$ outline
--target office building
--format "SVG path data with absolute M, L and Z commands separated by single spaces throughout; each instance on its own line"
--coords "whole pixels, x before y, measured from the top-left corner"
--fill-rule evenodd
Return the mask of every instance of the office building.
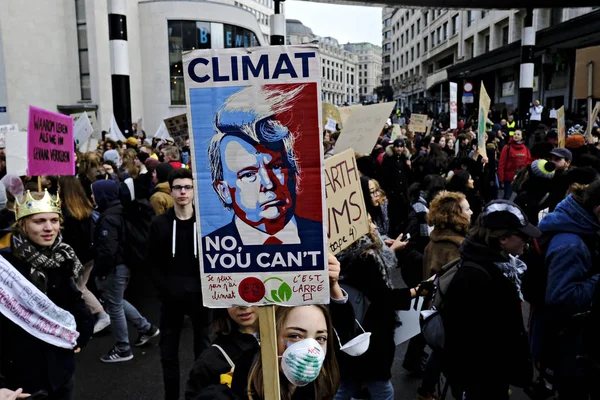
M 349 43 L 344 45 L 345 49 L 357 55 L 358 59 L 358 72 L 359 100 L 362 102 L 377 102 L 376 88 L 381 85 L 382 73 L 382 47 L 369 43 L 363 42 L 361 43 Z

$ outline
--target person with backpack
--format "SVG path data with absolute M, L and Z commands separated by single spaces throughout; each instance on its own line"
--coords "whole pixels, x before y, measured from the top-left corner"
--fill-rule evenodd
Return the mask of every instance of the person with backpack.
M 134 345 L 138 347 L 142 346 L 160 333 L 159 329 L 147 321 L 137 310 L 134 306 L 124 299 L 124 295 L 131 273 L 130 267 L 126 263 L 126 224 L 121 203 L 119 199 L 120 189 L 118 182 L 110 180 L 100 180 L 92 183 L 92 198 L 100 215 L 96 224 L 94 236 L 95 255 L 94 266 L 97 287 L 101 293 L 106 305 L 106 310 L 110 317 L 115 345 L 107 354 L 101 357 L 101 361 L 107 363 L 124 362 L 134 358 L 130 347 L 127 321 L 131 322 L 140 334 Z
M 195 360 L 210 344 L 208 335 L 210 324 L 210 311 L 203 306 L 200 277 L 197 226 L 193 203 L 194 195 L 193 175 L 190 169 L 181 168 L 172 171 L 167 182 L 170 188 L 174 206 L 153 220 L 150 228 L 149 243 L 149 258 L 154 282 L 161 300 L 160 330 L 162 334 L 159 342 L 166 400 L 179 399 L 180 386 L 179 359 L 179 343 L 185 315 L 190 316 L 194 332 L 194 350 Z
M 496 200 L 486 206 L 460 248 L 461 261 L 444 296 L 441 312 L 445 334 L 444 357 L 444 372 L 450 383 L 455 398 L 459 398 L 462 393 L 467 400 L 481 400 L 509 399 L 509 384 L 522 387 L 531 383 L 533 366 L 531 362 L 521 307 L 521 277 L 526 266 L 518 257 L 524 252 L 527 241 L 533 237 L 539 237 L 541 232 L 529 223 L 524 212 L 511 201 Z
M 595 289 L 599 281 L 598 256 L 598 233 L 600 229 L 600 181 L 597 180 L 586 188 L 582 196 L 570 195 L 540 222 L 539 227 L 544 235 L 540 241 L 543 260 L 542 273 L 538 279 L 538 284 L 545 288 L 543 301 L 538 301 L 532 316 L 531 329 L 533 354 L 544 370 L 551 369 L 554 373 L 554 386 L 561 399 L 577 400 L 586 399 L 597 385 L 591 376 L 586 376 L 585 364 L 577 360 L 587 354 L 583 342 L 584 329 L 577 321 L 577 315 L 590 311 Z
M 516 173 L 519 169 L 528 165 L 531 160 L 531 155 L 523 140 L 523 136 L 522 131 L 516 129 L 515 133 L 507 145 L 503 147 L 500 157 L 498 168 L 498 179 L 504 190 L 504 200 L 510 200 L 513 192 L 512 187 L 512 183 Z

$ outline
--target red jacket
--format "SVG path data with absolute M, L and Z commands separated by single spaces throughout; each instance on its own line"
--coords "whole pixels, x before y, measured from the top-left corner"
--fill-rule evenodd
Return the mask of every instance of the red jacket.
M 498 169 L 498 178 L 500 182 L 512 182 L 516 172 L 521 167 L 529 165 L 531 161 L 531 156 L 529 150 L 523 142 L 519 143 L 515 143 L 512 138 L 508 145 L 504 146 L 501 152 Z

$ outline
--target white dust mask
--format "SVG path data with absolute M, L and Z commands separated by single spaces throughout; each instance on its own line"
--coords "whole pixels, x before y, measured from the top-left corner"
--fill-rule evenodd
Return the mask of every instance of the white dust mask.
M 318 376 L 321 370 L 325 357 L 325 351 L 315 339 L 309 338 L 295 343 L 289 346 L 284 352 L 282 356 L 281 365 L 282 370 L 289 382 L 296 386 L 305 386 L 315 380 Z
M 357 336 L 348 342 L 344 345 L 342 345 L 339 336 L 335 330 L 336 336 L 340 345 L 340 350 L 349 355 L 354 357 L 359 356 L 363 354 L 368 350 L 370 343 L 370 339 L 371 333 L 364 330 L 364 329 L 356 319 L 355 321 L 363 332 L 363 333 Z

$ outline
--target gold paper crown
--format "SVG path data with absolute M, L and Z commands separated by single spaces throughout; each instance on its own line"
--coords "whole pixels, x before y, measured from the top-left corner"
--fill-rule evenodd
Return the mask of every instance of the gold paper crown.
M 45 190 L 44 197 L 40 200 L 35 200 L 31 194 L 32 193 L 28 190 L 23 203 L 16 199 L 16 204 L 15 211 L 17 220 L 32 215 L 42 213 L 55 213 L 62 214 L 60 197 L 57 195 L 55 200 L 48 192 L 46 188 Z

